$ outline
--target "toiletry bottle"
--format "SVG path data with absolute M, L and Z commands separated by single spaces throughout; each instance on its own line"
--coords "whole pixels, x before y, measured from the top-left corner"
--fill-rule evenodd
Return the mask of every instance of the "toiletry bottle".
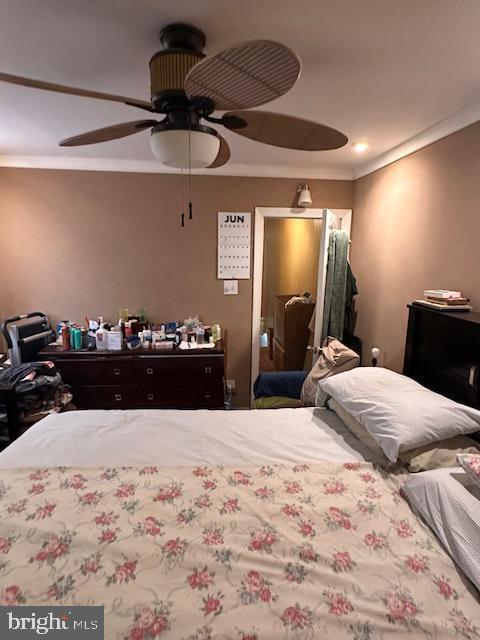
M 64 351 L 70 350 L 70 329 L 68 325 L 69 324 L 64 323 L 62 327 L 62 332 L 61 330 L 62 338 L 62 347 Z
M 204 338 L 205 332 L 202 324 L 201 323 L 197 326 L 196 331 L 196 341 L 199 345 L 204 343 Z
M 100 325 L 100 327 L 97 331 L 95 335 L 96 335 L 96 346 L 99 351 L 108 349 L 107 348 L 107 339 L 106 332 L 104 328 L 104 324 L 103 321 Z
M 81 332 L 79 328 L 73 328 L 71 332 L 71 341 L 73 348 L 73 349 L 77 350 L 81 348 Z

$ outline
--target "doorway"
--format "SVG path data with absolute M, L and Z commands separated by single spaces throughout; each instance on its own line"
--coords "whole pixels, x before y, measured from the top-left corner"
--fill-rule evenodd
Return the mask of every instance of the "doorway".
M 307 358 L 307 345 L 312 346 L 314 315 L 317 290 L 322 218 L 265 218 L 264 234 L 260 343 L 259 372 L 274 371 L 301 370 L 308 367 Z
M 255 233 L 253 279 L 252 346 L 252 385 L 261 371 L 272 371 L 308 369 L 313 365 L 312 353 L 322 341 L 322 326 L 329 233 L 331 229 L 340 228 L 350 233 L 351 219 L 351 210 L 272 208 L 256 207 L 255 212 Z

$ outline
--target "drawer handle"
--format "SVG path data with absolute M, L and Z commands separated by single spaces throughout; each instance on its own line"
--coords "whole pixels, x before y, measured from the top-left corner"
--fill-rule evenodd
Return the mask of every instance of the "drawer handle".
M 208 366 L 204 368 L 205 373 L 209 374 L 212 373 L 212 368 Z
M 147 395 L 147 399 L 150 401 L 154 400 L 154 394 L 152 393 L 148 393 Z
M 119 368 L 115 368 L 113 369 L 113 373 L 115 376 L 119 376 L 121 374 L 121 370 Z
M 469 378 L 469 385 L 471 386 L 475 386 L 476 381 L 477 377 L 477 366 L 472 366 L 470 367 Z
M 152 369 L 154 368 L 147 368 L 146 370 L 146 374 L 149 375 L 153 375 L 154 370 Z
M 115 394 L 114 399 L 117 403 L 118 402 L 122 400 L 122 394 Z
M 205 399 L 211 399 L 212 395 L 211 392 L 206 391 L 204 395 Z

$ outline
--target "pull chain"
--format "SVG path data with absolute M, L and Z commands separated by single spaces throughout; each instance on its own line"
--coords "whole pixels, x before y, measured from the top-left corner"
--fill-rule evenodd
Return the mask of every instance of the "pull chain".
M 185 215 L 183 210 L 184 208 L 184 195 L 183 190 L 184 192 L 183 177 L 183 169 L 182 167 L 180 174 L 180 203 L 181 219 L 181 223 L 182 229 L 185 225 Z
M 193 219 L 192 197 L 191 178 L 191 134 L 190 123 L 189 121 L 188 138 L 188 178 L 189 200 L 188 206 L 189 212 L 189 220 Z

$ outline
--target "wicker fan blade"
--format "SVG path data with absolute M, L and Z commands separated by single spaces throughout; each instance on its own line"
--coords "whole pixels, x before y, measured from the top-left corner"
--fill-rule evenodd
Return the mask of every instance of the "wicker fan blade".
M 125 123 L 123 123 L 92 131 L 69 138 L 64 140 L 59 143 L 60 146 L 77 146 L 93 144 L 104 142 L 121 138 L 134 134 L 156 125 L 158 122 L 154 120 L 141 120 Z
M 261 40 L 245 42 L 209 57 L 196 64 L 188 73 L 185 80 L 185 92 L 191 98 L 195 96 L 207 97 L 213 100 L 216 110 L 241 109 L 254 107 L 273 100 L 286 93 L 294 84 L 298 78 L 301 67 L 300 60 L 292 50 L 282 44 L 272 41 Z
M 310 121 L 286 115 L 263 111 L 236 111 L 225 114 L 223 120 L 226 127 L 238 134 L 251 139 L 278 147 L 306 151 L 313 151 L 337 149 L 343 146 L 348 142 L 348 138 L 342 133 L 330 127 Z
M 220 147 L 217 156 L 211 165 L 208 166 L 209 169 L 217 168 L 226 164 L 229 160 L 231 156 L 230 149 L 228 144 L 224 138 L 219 134 L 220 143 Z
M 0 72 L 0 81 L 23 86 L 79 96 L 124 103 L 124 104 L 141 108 L 153 112 L 154 110 L 152 106 L 149 102 L 126 97 L 88 90 L 56 84 L 4 73 Z

